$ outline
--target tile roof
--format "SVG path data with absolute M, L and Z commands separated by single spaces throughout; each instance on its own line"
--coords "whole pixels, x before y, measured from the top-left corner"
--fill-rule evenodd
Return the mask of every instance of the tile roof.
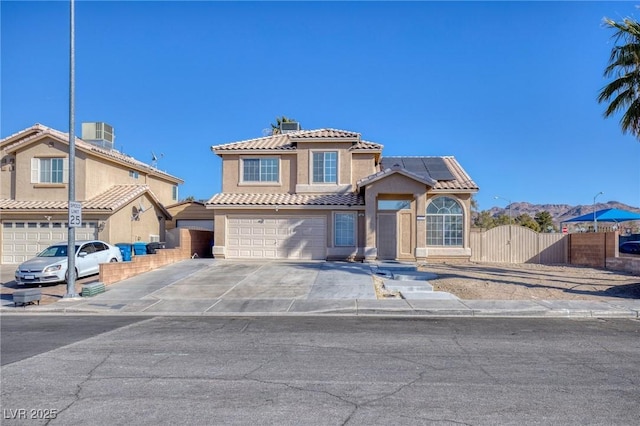
M 394 173 L 400 173 L 431 186 L 431 192 L 464 191 L 476 192 L 479 188 L 475 183 L 455 159 L 452 155 L 444 157 L 413 157 L 416 158 L 437 158 L 442 160 L 448 171 L 446 180 L 438 180 L 434 179 L 427 173 L 423 174 L 415 173 L 404 168 L 399 164 L 384 169 L 376 173 L 359 180 L 356 185 L 360 188 Z M 387 160 L 396 158 L 394 157 L 386 157 Z M 396 157 L 398 158 L 413 158 L 411 157 Z
M 364 198 L 355 193 L 337 194 L 299 194 L 277 193 L 255 194 L 225 193 L 220 193 L 215 195 L 205 204 L 220 206 L 282 206 L 364 206 Z
M 115 212 L 140 196 L 147 193 L 154 202 L 168 217 L 172 217 L 162 205 L 147 185 L 115 185 L 104 192 L 88 200 L 82 202 L 82 210 L 103 211 L 109 213 Z M 68 201 L 21 201 L 9 199 L 0 199 L 0 210 L 67 210 Z
M 392 174 L 397 173 L 401 174 L 415 180 L 423 183 L 432 187 L 437 183 L 437 181 L 428 176 L 422 175 L 417 174 L 409 171 L 399 166 L 392 166 L 394 167 L 387 168 L 376 173 L 359 180 L 357 183 L 357 187 L 360 188 L 383 178 Z
M 453 176 L 455 180 L 442 181 L 438 181 L 432 189 L 434 191 L 440 191 L 444 192 L 453 190 L 462 191 L 468 190 L 474 192 L 480 189 L 478 186 L 461 166 L 453 156 L 444 156 L 443 159 L 449 170 Z
M 70 138 L 68 134 L 40 124 L 37 124 L 29 128 L 0 140 L 0 145 L 4 151 L 10 152 L 21 146 L 25 145 L 44 136 L 49 136 L 67 144 Z M 75 142 L 77 148 L 107 157 L 119 163 L 134 167 L 145 172 L 162 176 L 178 183 L 182 183 L 182 180 L 136 159 L 132 157 L 115 150 L 104 149 L 76 137 Z
M 353 140 L 354 144 L 350 148 L 350 150 L 373 150 L 378 151 L 382 150 L 383 146 L 379 144 L 367 141 L 361 141 L 359 133 L 341 130 L 331 129 L 320 129 L 318 130 L 305 130 L 280 134 L 230 143 L 212 146 L 211 150 L 217 153 L 221 151 L 254 150 L 270 150 L 291 151 L 296 150 L 296 143 L 301 141 L 303 142 L 315 139 L 347 142 Z

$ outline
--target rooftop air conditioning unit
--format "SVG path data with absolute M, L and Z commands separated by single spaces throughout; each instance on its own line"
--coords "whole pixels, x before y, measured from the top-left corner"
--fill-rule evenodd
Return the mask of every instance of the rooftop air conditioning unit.
M 114 148 L 114 130 L 112 126 L 103 122 L 89 122 L 87 123 L 82 123 L 82 139 L 97 146 L 110 150 Z
M 281 123 L 280 124 L 280 130 L 282 134 L 286 133 L 299 131 L 300 129 L 300 123 L 296 122 L 283 122 Z

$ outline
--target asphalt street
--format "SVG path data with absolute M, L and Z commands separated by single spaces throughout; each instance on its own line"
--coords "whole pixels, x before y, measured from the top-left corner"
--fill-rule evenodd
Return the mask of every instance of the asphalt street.
M 636 425 L 640 412 L 640 321 L 633 319 L 434 318 L 352 317 L 161 317 L 19 315 L 2 317 L 0 339 L 2 359 L 2 424 L 276 424 L 280 425 L 467 424 L 479 425 L 512 424 L 577 424 Z

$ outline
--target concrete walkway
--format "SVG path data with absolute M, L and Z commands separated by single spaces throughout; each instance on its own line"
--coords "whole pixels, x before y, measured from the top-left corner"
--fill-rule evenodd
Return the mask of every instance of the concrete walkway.
M 3 315 L 13 313 L 135 314 L 148 315 L 232 315 L 313 315 L 324 314 L 357 316 L 372 315 L 445 317 L 571 317 L 582 318 L 599 317 L 640 318 L 640 299 L 621 299 L 613 302 L 595 301 L 513 301 L 461 300 L 451 294 L 432 291 L 426 281 L 415 280 L 403 265 L 335 262 L 238 261 L 206 259 L 193 259 L 167 266 L 108 286 L 105 293 L 73 300 L 62 300 L 48 305 L 16 307 L 6 299 L 0 309 Z M 377 299 L 372 275 L 384 276 L 386 285 L 398 286 L 405 298 Z M 400 269 L 401 280 L 389 282 L 389 273 L 394 267 Z

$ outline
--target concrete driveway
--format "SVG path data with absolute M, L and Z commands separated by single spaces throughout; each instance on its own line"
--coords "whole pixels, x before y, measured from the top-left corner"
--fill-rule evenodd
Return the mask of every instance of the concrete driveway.
M 167 266 L 108 286 L 105 293 L 75 301 L 63 300 L 47 307 L 75 311 L 169 313 L 277 313 L 315 310 L 315 304 L 319 311 L 353 310 L 356 300 L 377 300 L 369 265 L 359 263 L 333 262 L 240 261 L 205 259 L 192 259 Z

